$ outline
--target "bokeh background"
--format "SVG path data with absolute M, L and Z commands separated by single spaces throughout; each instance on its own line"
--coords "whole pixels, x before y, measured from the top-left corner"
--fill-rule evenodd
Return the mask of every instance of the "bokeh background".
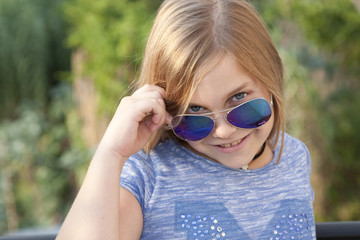
M 24 228 L 47 227 L 61 224 L 82 182 L 92 155 L 121 97 L 129 93 L 129 85 L 136 77 L 147 36 L 157 9 L 161 0 L 0 0 L 0 234 Z M 316 221 L 337 221 L 360 220 L 360 87 L 360 0 L 253 0 L 254 4 L 258 9 L 270 30 L 286 69 L 287 131 L 304 141 L 310 149 L 312 160 L 312 181 L 315 193 L 315 209 Z

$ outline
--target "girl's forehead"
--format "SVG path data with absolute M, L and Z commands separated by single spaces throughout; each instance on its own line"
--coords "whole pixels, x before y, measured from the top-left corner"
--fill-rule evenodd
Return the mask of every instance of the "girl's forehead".
M 227 55 L 219 61 L 211 70 L 210 69 L 199 82 L 191 97 L 190 103 L 199 102 L 215 102 L 224 101 L 233 95 L 238 93 L 242 91 L 254 91 L 259 87 L 257 82 L 250 76 L 238 65 L 236 61 L 232 56 Z

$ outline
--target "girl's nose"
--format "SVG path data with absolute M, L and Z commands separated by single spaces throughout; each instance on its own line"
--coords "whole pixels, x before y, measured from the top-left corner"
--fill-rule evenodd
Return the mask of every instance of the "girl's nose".
M 215 138 L 219 138 L 224 139 L 229 138 L 237 129 L 237 128 L 228 123 L 224 117 L 219 117 L 215 119 L 215 124 L 214 129 L 212 132 L 212 136 Z

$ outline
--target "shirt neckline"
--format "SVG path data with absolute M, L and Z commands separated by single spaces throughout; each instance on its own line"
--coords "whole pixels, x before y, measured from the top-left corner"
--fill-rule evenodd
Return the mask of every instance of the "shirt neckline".
M 273 156 L 272 160 L 266 165 L 260 168 L 254 169 L 249 169 L 233 168 L 225 166 L 219 163 L 197 154 L 192 151 L 181 144 L 178 140 L 173 138 L 168 139 L 174 147 L 169 149 L 175 149 L 173 150 L 176 154 L 180 154 L 183 158 L 188 159 L 189 157 L 190 156 L 198 161 L 202 164 L 206 164 L 210 167 L 215 168 L 218 170 L 223 170 L 239 172 L 246 174 L 257 173 L 257 172 L 266 171 L 269 169 L 274 168 L 276 165 L 276 161 L 278 157 L 279 151 L 278 146 L 276 146 Z

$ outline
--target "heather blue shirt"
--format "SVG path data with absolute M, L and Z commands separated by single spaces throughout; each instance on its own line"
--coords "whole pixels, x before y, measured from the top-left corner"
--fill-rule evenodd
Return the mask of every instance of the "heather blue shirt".
M 200 156 L 185 148 L 174 139 L 169 139 L 162 142 L 147 155 L 142 151 L 132 156 L 125 164 L 121 177 L 121 186 L 129 190 L 138 200 L 142 209 L 144 221 L 142 239 L 257 239 L 316 239 L 314 218 L 312 205 L 314 198 L 313 192 L 310 182 L 310 174 L 311 166 L 309 153 L 306 147 L 301 141 L 286 134 L 283 153 L 280 162 L 276 164 L 280 146 L 276 147 L 273 160 L 263 168 L 250 170 L 235 169 L 229 168 Z

